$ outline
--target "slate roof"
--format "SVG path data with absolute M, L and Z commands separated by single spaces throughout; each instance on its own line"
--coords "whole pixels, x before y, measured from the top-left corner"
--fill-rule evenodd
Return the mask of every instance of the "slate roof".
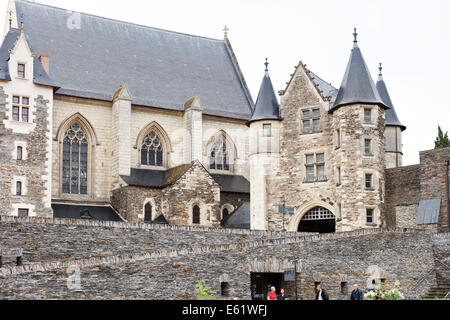
M 237 209 L 225 219 L 222 222 L 222 227 L 224 228 L 235 229 L 250 229 L 250 205 L 249 203 L 245 203 Z
M 159 170 L 141 169 L 131 168 L 131 176 L 125 176 L 121 175 L 121 177 L 128 185 L 132 186 L 136 186 L 158 188 L 164 188 L 171 185 L 177 181 L 191 168 L 193 164 L 188 164 L 175 167 L 168 170 Z
M 10 57 L 9 51 L 13 49 L 15 45 L 21 34 L 21 30 L 19 29 L 12 28 L 7 34 L 0 48 L 0 79 L 10 81 L 11 77 L 8 64 Z M 35 54 L 33 65 L 34 73 L 33 78 L 33 82 L 37 84 L 55 87 L 58 87 L 56 82 L 48 76 L 38 58 L 39 55 L 34 51 L 32 45 L 29 40 L 25 32 L 25 38 L 26 38 L 31 51 Z
M 311 71 L 309 69 L 309 76 L 311 79 L 316 85 L 318 90 L 320 91 L 323 98 L 330 98 L 330 103 L 334 103 L 337 97 L 338 93 L 339 90 L 335 88 L 329 83 L 328 83 Z
M 271 81 L 270 76 L 268 71 L 266 70 L 260 89 L 258 96 L 252 116 L 248 123 L 249 124 L 256 121 L 263 120 L 282 120 L 280 112 L 280 106 Z
M 213 174 L 211 174 L 214 180 L 219 184 L 221 188 L 221 192 L 239 193 L 243 193 L 250 194 L 250 183 L 245 177 L 236 175 Z
M 198 96 L 202 102 L 205 114 L 248 120 L 252 112 L 252 104 L 243 82 L 232 59 L 232 54 L 225 41 L 168 31 L 81 13 L 79 15 L 67 10 L 22 0 L 16 0 L 17 17 L 23 16 L 24 26 L 37 55 L 42 54 L 50 54 L 50 74 L 61 88 L 55 93 L 66 95 L 111 101 L 115 90 L 123 83 L 127 83 L 134 98 L 132 104 L 137 105 L 183 111 L 185 101 L 194 96 Z M 68 27 L 68 22 L 71 17 L 79 17 L 80 25 Z
M 86 210 L 88 211 L 88 215 L 92 216 L 92 220 L 105 221 L 116 221 L 121 222 L 123 221 L 117 213 L 109 206 L 78 205 L 60 204 L 52 204 L 52 208 L 54 212 L 54 218 L 67 219 L 83 219 L 82 214 L 87 215 Z
M 130 176 L 125 176 L 121 175 L 121 177 L 128 185 L 163 189 L 173 184 L 177 181 L 192 167 L 193 163 L 189 164 L 183 165 L 166 170 L 138 169 L 132 167 Z M 235 175 L 210 174 L 213 179 L 219 184 L 222 192 L 239 193 L 250 193 L 250 184 L 246 177 Z
M 351 52 L 350 58 L 343 80 L 335 101 L 330 111 L 332 111 L 342 106 L 359 103 L 379 105 L 387 109 L 390 109 L 383 101 L 380 96 L 362 55 L 361 51 L 356 42 Z
M 376 87 L 379 93 L 381 98 L 386 105 L 390 107 L 390 109 L 386 110 L 386 120 L 385 122 L 386 126 L 396 126 L 400 127 L 402 131 L 406 131 L 406 126 L 402 125 L 398 117 L 392 102 L 385 83 L 382 74 L 380 73 L 379 77 L 376 84 Z

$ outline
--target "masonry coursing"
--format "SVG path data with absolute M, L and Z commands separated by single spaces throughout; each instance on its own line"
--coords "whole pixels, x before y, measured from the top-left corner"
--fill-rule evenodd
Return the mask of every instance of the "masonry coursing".
M 116 224 L 127 229 L 113 228 L 98 228 L 75 224 L 71 226 L 65 220 L 64 224 L 39 223 L 3 224 L 13 229 L 19 227 L 25 230 L 25 238 L 31 239 L 32 230 L 44 228 L 49 234 L 48 238 L 61 234 L 57 241 L 72 237 L 75 243 L 84 243 L 74 247 L 87 258 L 87 238 L 93 234 L 105 234 L 101 238 L 107 241 L 99 246 L 113 253 L 109 257 L 100 255 L 81 263 L 81 292 L 67 289 L 68 267 L 74 260 L 62 258 L 57 251 L 41 252 L 43 260 L 51 261 L 53 253 L 60 260 L 42 266 L 31 271 L 32 265 L 21 267 L 12 274 L 7 272 L 7 268 L 0 269 L 0 297 L 10 299 L 172 299 L 193 299 L 195 284 L 200 278 L 206 281 L 218 299 L 235 298 L 247 300 L 251 299 L 250 272 L 268 272 L 283 273 L 293 259 L 299 260 L 298 288 L 300 299 L 313 299 L 314 282 L 320 281 L 333 299 L 346 299 L 349 293 L 341 294 L 341 282 L 359 283 L 364 290 L 371 273 L 368 267 L 376 265 L 381 269 L 381 275 L 389 285 L 398 280 L 409 298 L 419 298 L 436 280 L 432 274 L 417 288 L 416 283 L 434 267 L 434 252 L 447 250 L 450 237 L 446 234 L 434 235 L 430 233 L 416 230 L 385 229 L 365 230 L 333 235 L 299 237 L 290 232 L 281 237 L 282 233 L 272 233 L 272 240 L 267 232 L 241 234 L 237 231 L 224 232 L 219 229 L 211 229 L 200 232 L 185 230 L 173 230 L 160 226 L 152 230 L 142 230 L 136 225 Z M 230 297 L 220 297 L 220 279 L 228 279 L 230 286 Z M 116 248 L 119 242 L 124 240 L 133 252 Z M 170 246 L 171 242 L 180 244 L 192 242 L 196 246 Z M 291 290 L 288 294 L 294 296 L 292 284 L 284 283 Z M 17 243 L 22 232 L 10 244 Z M 35 241 L 47 245 L 42 238 Z M 139 233 L 148 239 L 142 241 Z

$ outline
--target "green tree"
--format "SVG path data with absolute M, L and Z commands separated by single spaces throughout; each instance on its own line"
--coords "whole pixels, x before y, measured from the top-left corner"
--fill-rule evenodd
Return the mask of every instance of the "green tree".
M 438 126 L 438 136 L 435 141 L 435 149 L 440 149 L 450 147 L 450 141 L 448 137 L 448 132 L 447 132 L 444 134 L 440 126 Z
M 207 286 L 204 280 L 200 280 L 196 285 L 195 293 L 196 295 L 197 300 L 214 300 L 215 297 L 209 292 L 211 288 Z

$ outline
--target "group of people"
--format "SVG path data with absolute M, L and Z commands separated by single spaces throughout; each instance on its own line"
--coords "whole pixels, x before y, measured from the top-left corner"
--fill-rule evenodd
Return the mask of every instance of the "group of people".
M 267 300 L 287 300 L 287 295 L 286 297 L 285 291 L 282 287 L 278 296 L 276 293 L 276 288 L 272 286 L 270 291 L 269 291 L 267 296 Z
M 276 288 L 272 286 L 270 291 L 268 292 L 267 296 L 267 300 L 286 300 L 288 299 L 284 289 L 282 288 L 279 295 L 276 294 Z M 316 296 L 315 300 L 329 300 L 329 297 L 327 293 L 324 289 L 323 290 L 320 284 L 316 286 Z M 359 288 L 357 284 L 353 285 L 353 290 L 350 297 L 350 300 L 363 300 L 363 293 Z
M 363 294 L 363 293 L 359 288 L 357 284 L 354 284 L 353 289 L 350 296 L 350 300 L 363 300 L 364 295 Z M 320 284 L 316 286 L 316 299 L 314 300 L 329 300 L 329 297 L 327 293 L 324 289 L 323 290 Z

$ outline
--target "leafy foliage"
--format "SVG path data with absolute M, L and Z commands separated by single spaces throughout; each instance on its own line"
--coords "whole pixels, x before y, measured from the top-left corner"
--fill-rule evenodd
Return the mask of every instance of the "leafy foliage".
M 210 290 L 211 288 L 207 286 L 204 280 L 200 280 L 196 285 L 195 293 L 196 295 L 197 300 L 214 300 L 214 295 L 210 294 Z
M 400 292 L 399 288 L 399 284 L 397 281 L 394 286 L 395 287 L 390 290 L 388 290 L 385 284 L 380 284 L 379 287 L 374 289 L 374 291 L 370 291 L 369 293 L 365 294 L 365 298 L 369 299 L 370 300 L 403 300 L 404 298 L 403 294 Z
M 450 147 L 450 141 L 448 136 L 448 132 L 447 132 L 444 134 L 440 126 L 438 126 L 438 136 L 435 141 L 435 149 L 440 149 L 448 147 Z

